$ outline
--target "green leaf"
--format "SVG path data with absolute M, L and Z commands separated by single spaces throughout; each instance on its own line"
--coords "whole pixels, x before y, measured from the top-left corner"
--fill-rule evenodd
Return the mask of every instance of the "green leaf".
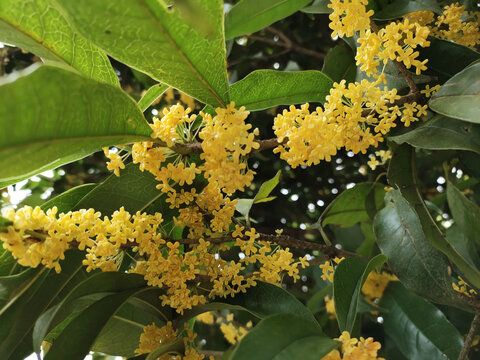
M 352 226 L 358 222 L 368 221 L 370 217 L 367 211 L 367 204 L 368 200 L 372 200 L 376 209 L 380 209 L 383 204 L 383 199 L 385 194 L 384 185 L 377 183 L 359 183 L 352 188 L 344 191 L 327 207 L 319 219 L 322 223 L 322 227 L 328 224 L 333 224 L 337 226 L 346 227 Z
M 52 208 L 56 206 L 59 214 L 62 213 L 66 213 L 74 208 L 77 203 L 87 194 L 93 190 L 98 184 L 85 184 L 73 188 L 66 191 L 46 202 L 41 205 L 41 209 L 45 211 Z
M 438 4 L 436 0 L 395 0 L 389 5 L 384 8 L 380 11 L 374 14 L 374 19 L 379 20 L 389 20 L 401 17 L 409 13 L 426 10 L 432 11 L 438 14 L 442 14 L 442 10 Z
M 176 340 L 169 344 L 161 345 L 156 349 L 146 356 L 145 360 L 157 360 L 160 356 L 170 352 L 179 352 L 177 353 L 183 352 L 184 346 L 184 342 L 182 337 L 178 337 Z
M 142 288 L 135 288 L 115 294 L 109 295 L 103 298 L 91 305 L 71 321 L 53 343 L 46 355 L 44 360 L 63 360 L 67 358 L 74 360 L 82 360 L 89 352 L 98 336 L 107 323 L 117 312 L 126 301 L 140 291 L 142 291 Z
M 181 321 L 185 321 L 199 314 L 210 311 L 224 309 L 246 310 L 258 318 L 263 318 L 269 315 L 280 313 L 290 313 L 302 317 L 311 322 L 316 323 L 316 320 L 312 313 L 297 299 L 291 294 L 282 288 L 265 282 L 257 281 L 257 285 L 253 287 L 248 288 L 245 293 L 236 294 L 233 298 L 229 297 L 222 299 L 222 303 L 216 302 L 201 305 L 185 311 Z
M 389 285 L 382 297 L 381 306 L 390 309 L 383 314 L 385 331 L 395 342 L 397 346 L 408 359 L 430 359 L 434 360 L 447 359 L 457 359 L 463 345 L 463 340 L 457 329 L 450 323 L 442 312 L 434 306 L 420 297 L 413 294 L 406 289 L 399 282 L 389 283 Z
M 80 32 L 88 39 L 95 43 L 113 57 L 163 83 L 173 87 L 209 105 L 223 107 L 229 103 L 229 91 L 226 68 L 223 20 L 223 2 L 219 0 L 188 1 L 189 5 L 184 5 L 182 1 L 176 2 L 170 10 L 159 0 L 117 0 L 113 8 L 109 2 L 93 0 L 63 0 L 61 4 Z M 194 9 L 196 13 L 193 17 L 190 9 Z
M 341 45 L 337 45 L 330 50 L 329 51 L 326 56 L 323 64 L 322 71 L 325 75 L 329 76 L 333 81 L 338 82 L 345 79 L 347 83 L 354 82 L 355 80 L 357 68 L 356 66 L 356 62 L 354 58 L 354 54 L 350 48 Z
M 300 11 L 307 13 L 318 14 L 327 14 L 332 13 L 332 9 L 327 6 L 330 2 L 330 0 L 315 0 L 311 5 L 304 8 Z
M 60 64 L 75 72 L 79 72 L 94 79 L 114 85 L 119 86 L 118 79 L 106 55 L 94 45 L 79 35 L 62 13 L 61 9 L 55 1 L 49 0 L 0 0 L 0 41 L 18 46 L 39 56 L 46 62 Z
M 339 346 L 339 342 L 332 340 L 324 335 L 319 325 L 310 322 L 301 317 L 291 314 L 277 314 L 268 317 L 259 322 L 254 328 L 245 335 L 235 348 L 230 357 L 231 360 L 262 360 L 266 359 L 279 360 L 301 359 L 310 360 L 317 360 Z
M 120 309 L 107 323 L 98 336 L 92 348 L 92 351 L 99 352 L 111 355 L 127 357 L 131 357 L 135 355 L 135 349 L 138 348 L 140 337 L 143 332 L 144 327 L 154 322 L 158 323 L 158 319 L 154 317 L 150 314 L 126 302 Z M 163 322 L 157 325 L 162 326 Z
M 8 311 L 1 311 L 0 320 L 0 353 L 3 359 L 22 359 L 33 353 L 32 338 L 33 327 L 37 318 L 45 311 L 52 306 L 68 292 L 72 286 L 87 276 L 83 271 L 82 261 L 84 258 L 84 254 L 77 251 L 70 251 L 66 253 L 66 259 L 61 262 L 62 270 L 61 274 L 57 274 L 52 270 L 45 269 L 37 273 L 39 275 L 31 286 L 17 298 L 15 302 L 9 306 Z
M 469 240 L 465 235 L 459 228 L 458 224 L 454 224 L 454 225 L 447 229 L 445 234 L 448 241 L 475 269 L 479 270 L 480 266 L 480 257 L 477 250 L 474 242 Z
M 5 218 L 0 216 L 0 232 L 6 232 L 8 227 L 9 226 L 13 224 L 13 222 Z
M 22 266 L 18 265 L 16 261 L 8 250 L 4 249 L 3 246 L 0 246 L 0 276 L 6 276 L 21 272 L 24 268 Z M 18 269 L 17 273 L 14 269 Z
M 259 190 L 253 199 L 238 199 L 236 206 L 236 210 L 240 213 L 247 218 L 249 217 L 249 212 L 253 204 L 258 203 L 269 201 L 274 199 L 276 197 L 269 197 L 272 190 L 278 185 L 281 173 L 279 170 L 273 178 L 266 181 L 261 185 Z
M 480 154 L 480 125 L 465 122 L 440 115 L 436 115 L 423 124 L 410 131 L 400 135 L 390 137 L 388 138 L 399 144 L 407 143 L 415 147 L 436 150 L 447 150 L 451 149 L 460 150 L 469 150 Z
M 238 36 L 252 33 L 262 29 L 296 12 L 308 4 L 312 0 L 264 0 L 260 1 L 256 0 L 241 0 L 225 15 L 225 38 L 230 39 Z
M 385 255 L 380 254 L 370 260 L 363 258 L 348 258 L 341 261 L 335 269 L 333 285 L 333 294 L 335 305 L 335 309 L 340 331 L 345 331 L 352 332 L 357 314 L 359 299 L 361 293 L 361 289 L 370 272 L 375 268 L 380 268 L 387 259 Z
M 18 80 L 0 86 L 0 96 L 2 103 L 0 110 L 0 125 L 11 130 L 0 133 L 0 166 L 2 170 L 0 180 L 12 183 L 29 177 L 38 173 L 82 158 L 98 150 L 103 146 L 147 140 L 151 130 L 135 102 L 121 90 L 110 85 L 98 82 L 56 67 L 42 66 L 31 73 L 31 69 L 22 72 Z M 10 126 L 15 118 L 15 127 Z M 6 78 L 9 82 L 15 78 Z
M 452 289 L 452 279 L 448 272 L 449 264 L 445 256 L 427 241 L 417 214 L 403 197 L 399 190 L 392 190 L 386 196 L 386 207 L 378 213 L 374 221 L 374 231 L 377 239 L 377 243 L 382 252 L 388 256 L 388 263 L 393 272 L 408 289 L 434 302 L 457 306 L 459 302 Z
M 173 212 L 165 202 L 165 197 L 163 193 L 156 188 L 157 182 L 151 173 L 140 171 L 138 164 L 129 163 L 120 173 L 119 178 L 113 174 L 87 194 L 76 204 L 73 210 L 93 208 L 104 215 L 108 216 L 123 206 L 125 210 L 130 212 L 131 214 L 137 211 L 145 211 L 150 205 L 155 204 L 155 210 L 160 212 L 164 215 L 164 219 L 168 219 Z
M 22 294 L 27 291 L 30 286 L 32 286 L 38 276 L 39 269 L 26 268 L 27 269 L 17 274 L 12 275 L 0 276 L 0 313 L 5 312 L 12 303 Z
M 159 83 L 149 88 L 139 101 L 138 104 L 142 111 L 143 112 L 145 112 L 151 104 L 155 102 L 169 87 L 170 86 Z
M 480 215 L 480 208 L 473 202 L 465 197 L 452 183 L 448 182 L 446 191 L 448 203 L 453 217 L 461 232 L 471 241 L 480 243 L 479 235 Z
M 408 202 L 411 207 L 408 213 L 414 208 L 415 216 L 420 222 L 421 230 L 425 239 L 432 245 L 446 255 L 459 269 L 462 272 L 469 283 L 476 287 L 480 287 L 480 272 L 470 265 L 447 240 L 434 221 L 420 195 L 416 181 L 416 170 L 415 159 L 413 149 L 407 145 L 397 146 L 390 144 L 393 154 L 388 173 L 389 182 L 400 189 L 401 193 Z
M 297 104 L 309 102 L 324 102 L 333 84 L 332 80 L 326 75 L 321 72 L 312 70 L 292 72 L 269 70 L 258 70 L 252 72 L 244 78 L 231 86 L 231 98 L 235 103 L 237 107 L 244 106 L 251 111 L 261 110 L 280 105 L 284 105 Z
M 477 62 L 458 73 L 450 79 L 433 95 L 428 104 L 432 110 L 440 114 L 462 120 L 474 123 L 480 123 L 480 62 Z
M 100 293 L 109 292 L 121 292 L 142 287 L 146 285 L 145 281 L 141 275 L 116 272 L 101 272 L 93 275 L 80 283 L 74 288 L 68 294 L 58 305 L 46 312 L 36 321 L 32 336 L 34 349 L 38 352 L 42 342 L 50 330 L 51 330 L 71 314 L 72 306 L 73 301 L 84 296 Z
M 438 77 L 438 83 L 442 84 L 448 80 L 454 75 L 459 72 L 472 63 L 480 58 L 480 53 L 477 52 L 467 47 L 448 40 L 433 38 L 429 38 L 430 46 L 423 48 L 419 46 L 418 50 L 420 53 L 419 60 L 428 59 L 426 74 Z

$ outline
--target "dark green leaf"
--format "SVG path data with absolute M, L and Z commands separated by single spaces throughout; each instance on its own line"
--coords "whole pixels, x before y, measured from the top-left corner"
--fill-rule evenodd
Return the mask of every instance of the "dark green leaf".
M 374 229 L 378 245 L 382 252 L 388 256 L 388 263 L 393 272 L 408 289 L 434 302 L 458 306 L 459 302 L 452 289 L 452 279 L 448 272 L 449 264 L 446 257 L 426 240 L 420 221 L 416 213 L 398 190 L 392 190 L 386 196 L 386 207 L 378 213 L 374 221 Z
M 361 289 L 370 272 L 375 268 L 380 268 L 387 259 L 385 255 L 380 254 L 370 260 L 363 258 L 347 258 L 340 262 L 335 269 L 333 287 L 333 294 L 335 305 L 335 309 L 340 330 L 345 331 L 352 332 L 357 314 L 358 304 L 361 293 Z
M 110 215 L 122 206 L 131 213 L 144 210 L 151 204 L 162 197 L 163 193 L 155 187 L 157 183 L 153 175 L 147 171 L 143 172 L 139 170 L 138 164 L 129 163 L 124 169 L 120 171 L 120 176 L 118 177 L 113 174 L 97 186 L 77 203 L 74 209 L 93 208 L 97 211 L 99 211 L 104 215 Z M 165 214 L 164 218 L 167 219 L 168 209 L 168 204 L 165 204 Z
M 460 269 L 469 283 L 476 287 L 480 287 L 480 272 L 470 265 L 446 239 L 432 218 L 421 197 L 416 182 L 416 169 L 413 148 L 407 145 L 397 146 L 390 144 L 393 154 L 388 173 L 389 182 L 393 185 L 398 187 L 406 200 L 411 207 L 409 211 L 414 210 L 414 215 L 409 215 L 419 220 L 421 227 L 420 231 L 424 234 L 424 237 L 429 243 L 442 252 Z M 402 205 L 405 210 L 407 208 Z
M 57 67 L 43 66 L 31 73 L 31 68 L 24 71 L 18 80 L 8 83 L 15 78 L 7 78 L 0 87 L 0 96 L 2 103 L 0 110 L 0 125 L 11 130 L 0 133 L 0 166 L 2 170 L 0 180 L 12 183 L 31 176 L 35 174 L 84 157 L 106 146 L 144 140 L 148 140 L 151 130 L 135 102 L 121 90 L 113 86 L 95 81 Z M 10 126 L 15 120 L 15 127 Z
M 189 4 L 195 8 L 196 14 L 192 18 L 189 5 L 185 6 L 180 1 L 169 10 L 164 3 L 156 0 L 117 0 L 113 8 L 109 2 L 93 0 L 65 0 L 60 3 L 73 21 L 77 29 L 86 37 L 115 58 L 163 83 L 176 88 L 187 94 L 213 106 L 223 106 L 229 102 L 229 92 L 226 68 L 223 20 L 223 2 L 219 0 L 202 0 Z
M 447 81 L 433 96 L 429 102 L 429 107 L 434 111 L 440 114 L 465 121 L 476 123 L 480 123 L 480 62 L 477 62 L 458 73 Z
M 34 283 L 4 312 L 0 316 L 0 354 L 2 354 L 2 359 L 22 359 L 33 353 L 32 338 L 33 327 L 37 318 L 45 311 L 59 301 L 71 287 L 86 276 L 82 270 L 82 261 L 84 258 L 84 254 L 76 251 L 69 251 L 66 255 L 66 259 L 60 263 L 62 267 L 62 272 L 57 274 L 52 270 L 45 270 L 40 272 L 38 277 Z
M 399 144 L 407 143 L 415 147 L 436 150 L 445 150 L 452 149 L 473 151 L 480 154 L 480 125 L 469 123 L 454 119 L 445 117 L 441 115 L 436 115 L 423 124 L 412 130 L 401 135 L 393 136 L 389 138 Z
M 344 79 L 345 79 L 347 83 L 354 82 L 355 80 L 357 68 L 356 67 L 356 62 L 354 58 L 354 54 L 351 49 L 341 45 L 337 45 L 330 50 L 325 58 L 322 69 L 322 72 L 331 78 L 334 82 L 339 82 Z
M 58 305 L 42 315 L 36 322 L 33 333 L 33 343 L 35 351 L 39 351 L 42 342 L 47 334 L 51 330 L 71 314 L 72 306 L 73 301 L 83 296 L 107 292 L 114 292 L 119 293 L 127 290 L 136 289 L 146 285 L 142 276 L 135 274 L 131 274 L 116 272 L 101 272 L 93 275 L 77 285 Z
M 246 293 L 238 293 L 234 298 L 229 297 L 222 299 L 222 303 L 211 303 L 198 306 L 190 310 L 186 310 L 182 319 L 187 320 L 199 314 L 213 310 L 228 309 L 245 310 L 258 317 L 263 318 L 269 315 L 280 313 L 290 313 L 302 317 L 311 322 L 317 323 L 312 313 L 297 299 L 293 295 L 279 287 L 265 282 L 257 281 L 257 285 L 247 289 Z
M 45 211 L 55 206 L 57 207 L 59 213 L 65 213 L 73 209 L 75 206 L 82 198 L 96 187 L 96 184 L 85 184 L 73 188 L 64 192 L 63 193 L 44 203 L 40 207 Z
M 301 11 L 307 13 L 320 14 L 324 14 L 331 13 L 332 9 L 327 6 L 330 2 L 330 0 L 314 0 L 312 4 L 302 9 Z
M 169 344 L 161 345 L 156 349 L 146 356 L 145 360 L 157 360 L 160 356 L 170 352 L 183 352 L 184 346 L 184 342 L 182 337 L 178 337 L 176 340 Z
M 14 275 L 0 276 L 0 314 L 4 313 L 16 300 L 19 297 L 32 285 L 40 275 L 38 269 L 29 268 L 19 273 Z
M 21 272 L 22 272 L 23 268 L 22 266 L 18 265 L 16 261 L 8 250 L 4 249 L 3 246 L 0 246 L 0 276 L 6 276 Z M 17 267 L 18 271 L 14 272 Z
M 479 270 L 480 266 L 480 257 L 476 248 L 475 243 L 469 240 L 461 230 L 460 232 L 459 225 L 455 224 L 446 230 L 445 234 L 448 241 L 473 267 Z
M 255 32 L 264 28 L 269 25 L 290 15 L 307 5 L 312 0 L 264 0 L 260 1 L 256 0 L 241 0 L 225 15 L 225 38 L 230 39 L 238 36 Z
M 442 10 L 438 4 L 436 0 L 394 0 L 391 4 L 384 8 L 380 11 L 374 14 L 374 19 L 381 20 L 389 20 L 401 17 L 409 13 L 426 10 L 432 11 L 438 14 L 442 14 Z
M 78 34 L 61 12 L 61 9 L 55 1 L 49 0 L 0 0 L 0 41 L 15 45 L 38 55 L 46 62 L 57 63 L 84 74 L 88 77 L 117 86 L 119 85 L 117 77 L 106 55 L 99 49 Z
M 438 83 L 443 83 L 472 63 L 480 58 L 480 53 L 477 52 L 467 47 L 448 40 L 433 38 L 429 38 L 430 46 L 423 48 L 419 46 L 418 50 L 420 53 L 419 59 L 428 59 L 426 74 L 436 76 L 438 77 Z
M 457 153 L 460 161 L 466 170 L 468 174 L 472 175 L 478 180 L 480 180 L 480 168 L 478 165 L 480 162 L 480 156 L 479 154 L 468 151 L 460 151 Z M 480 151 L 480 142 L 479 144 L 479 153 Z M 470 180 L 474 180 L 476 179 L 472 179 Z
M 430 359 L 434 360 L 447 359 L 457 359 L 463 345 L 463 340 L 457 329 L 450 323 L 440 310 L 420 297 L 419 297 L 406 290 L 400 283 L 396 282 L 390 284 L 383 295 L 381 305 L 390 311 L 383 313 L 385 331 L 395 342 L 397 346 L 408 359 Z
M 322 226 L 329 224 L 333 224 L 337 226 L 348 227 L 353 225 L 358 222 L 367 221 L 370 219 L 367 209 L 367 200 L 369 200 L 369 195 L 374 198 L 372 200 L 376 209 L 380 209 L 383 204 L 383 199 L 385 194 L 384 185 L 377 183 L 359 183 L 352 188 L 344 191 L 326 208 L 320 219 Z
M 151 104 L 155 102 L 169 87 L 168 85 L 164 85 L 160 83 L 149 88 L 139 101 L 138 104 L 142 111 L 145 112 Z
M 480 217 L 480 208 L 475 203 L 468 199 L 452 184 L 448 182 L 446 194 L 449 206 L 453 217 L 461 232 L 464 233 L 468 240 L 480 243 L 479 233 Z
M 304 71 L 290 72 L 270 70 L 258 70 L 252 72 L 243 79 L 235 83 L 231 87 L 231 98 L 235 103 L 237 107 L 243 106 L 252 111 L 265 109 L 279 105 L 284 105 L 297 104 L 309 102 L 324 102 L 333 84 L 332 80 L 326 75 L 318 71 Z
M 265 318 L 250 331 L 245 336 L 235 348 L 230 358 L 232 360 L 262 360 L 266 359 L 281 360 L 299 359 L 312 360 L 321 358 L 332 350 L 338 347 L 339 343 L 325 336 L 322 331 L 319 325 L 310 322 L 301 317 L 291 314 L 277 314 Z
M 44 360 L 63 360 L 67 358 L 74 360 L 76 359 L 81 360 L 88 354 L 98 336 L 107 323 L 117 312 L 126 301 L 140 291 L 142 288 L 135 288 L 120 293 L 109 295 L 103 298 L 91 305 L 71 321 L 53 343 L 46 355 Z

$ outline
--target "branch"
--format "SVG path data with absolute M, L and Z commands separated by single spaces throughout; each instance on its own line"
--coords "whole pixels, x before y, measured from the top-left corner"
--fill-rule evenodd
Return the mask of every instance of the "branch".
M 458 360 L 465 360 L 472 345 L 473 340 L 480 326 L 480 312 L 478 311 L 477 311 L 471 324 L 470 330 L 465 339 L 464 344 L 458 358 Z
M 397 67 L 402 74 L 406 81 L 412 93 L 418 93 L 419 91 L 417 87 L 410 74 L 403 63 L 402 63 L 395 60 L 393 62 Z M 373 19 L 370 19 L 370 24 L 371 28 L 375 33 L 379 33 L 379 29 Z
M 323 53 L 322 53 L 306 48 L 294 42 L 289 38 L 281 31 L 271 26 L 266 29 L 274 34 L 278 35 L 282 41 L 276 41 L 272 39 L 260 36 L 254 35 L 248 35 L 247 37 L 252 40 L 259 41 L 273 45 L 284 47 L 287 51 L 293 51 L 322 60 L 327 56 Z

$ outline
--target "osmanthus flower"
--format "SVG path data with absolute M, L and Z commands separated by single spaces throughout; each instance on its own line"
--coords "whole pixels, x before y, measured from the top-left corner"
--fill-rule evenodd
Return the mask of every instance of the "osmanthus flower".
M 380 342 L 375 342 L 373 338 L 370 337 L 366 339 L 362 337 L 358 338 L 351 338 L 350 334 L 346 331 L 344 331 L 339 338 L 334 339 L 342 342 L 340 350 L 337 349 L 333 350 L 321 359 L 324 360 L 342 360 L 340 359 L 349 360 L 385 360 L 385 359 L 377 356 L 378 350 L 380 350 L 381 346 Z
M 394 275 L 386 273 L 379 273 L 373 270 L 368 276 L 361 290 L 367 300 L 368 301 L 372 302 L 376 299 L 382 299 L 383 293 L 387 286 L 391 281 L 398 281 L 398 278 Z
M 332 37 L 342 37 L 346 36 L 349 37 L 353 36 L 355 32 L 359 32 L 361 36 L 370 28 L 370 17 L 374 14 L 373 10 L 366 11 L 366 5 L 368 5 L 368 0 L 331 0 L 327 6 L 334 11 L 329 16 L 330 22 L 329 27 L 333 30 Z

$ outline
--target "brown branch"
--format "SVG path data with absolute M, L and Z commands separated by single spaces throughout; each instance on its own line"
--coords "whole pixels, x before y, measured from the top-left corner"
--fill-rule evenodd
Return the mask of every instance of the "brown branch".
M 472 321 L 470 329 L 465 339 L 464 344 L 458 358 L 458 360 L 464 360 L 466 359 L 473 342 L 475 336 L 477 332 L 480 327 L 480 313 L 478 310 L 475 314 L 473 321 Z
M 252 40 L 266 43 L 277 46 L 284 47 L 288 51 L 293 51 L 322 60 L 327 56 L 323 53 L 322 53 L 306 48 L 294 42 L 289 38 L 281 31 L 271 26 L 266 29 L 274 34 L 279 36 L 282 41 L 276 41 L 272 39 L 256 35 L 248 35 L 247 37 Z
M 393 62 L 402 74 L 406 81 L 412 93 L 418 93 L 419 91 L 417 87 L 410 74 L 403 63 L 402 63 L 395 60 Z M 376 33 L 378 33 L 379 29 L 373 19 L 370 19 L 370 26 L 372 30 Z

